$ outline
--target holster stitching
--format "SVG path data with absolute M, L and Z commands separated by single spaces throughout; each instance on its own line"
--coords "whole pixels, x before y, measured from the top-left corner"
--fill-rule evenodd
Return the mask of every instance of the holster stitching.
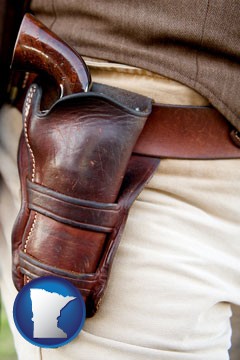
M 34 217 L 31 228 L 25 242 L 24 247 L 24 253 L 27 253 L 27 245 L 31 235 L 32 235 L 34 229 L 36 224 L 37 218 L 37 213 L 36 211 Z
M 24 113 L 24 130 L 26 141 L 26 143 L 31 155 L 33 164 L 32 175 L 31 179 L 33 183 L 35 176 L 35 157 L 32 149 L 30 145 L 27 127 L 27 120 L 29 113 L 33 96 L 33 95 L 36 91 L 36 87 L 34 86 L 33 85 L 30 89 L 26 99 Z
M 30 89 L 26 98 L 26 100 L 24 110 L 24 132 L 27 146 L 29 150 L 32 160 L 32 172 L 31 181 L 34 182 L 35 174 L 35 168 L 36 166 L 35 157 L 29 141 L 28 131 L 27 126 L 27 121 L 30 110 L 33 97 L 33 96 L 36 91 L 36 86 L 33 85 Z M 27 250 L 27 246 L 28 242 L 36 224 L 37 218 L 37 214 L 35 211 L 35 214 L 30 231 L 29 232 L 24 245 L 24 251 L 26 254 Z

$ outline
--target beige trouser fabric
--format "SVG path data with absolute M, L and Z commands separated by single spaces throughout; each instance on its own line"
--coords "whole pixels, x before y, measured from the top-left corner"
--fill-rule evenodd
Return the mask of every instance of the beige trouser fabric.
M 230 303 L 240 304 L 240 222 L 240 160 L 193 161 L 187 160 L 162 160 L 157 172 L 133 205 L 113 266 L 107 290 L 98 313 L 92 319 L 87 319 L 83 329 L 77 338 L 67 345 L 58 349 L 40 349 L 27 343 L 16 331 L 12 318 L 12 307 L 16 292 L 11 281 L 10 238 L 11 228 L 19 207 L 19 187 L 16 160 L 17 141 L 21 128 L 20 113 L 6 105 L 1 112 L 1 135 L 0 170 L 2 175 L 0 216 L 2 236 L 0 240 L 1 262 L 0 283 L 2 295 L 13 333 L 18 354 L 20 360 L 61 360 L 65 359 L 80 360 L 146 360 L 150 359 L 171 360 L 228 360 L 228 350 L 230 346 L 231 331 L 230 322 L 231 312 Z M 132 68 L 90 62 L 94 80 L 142 92 L 155 98 L 159 102 L 182 104 L 204 105 L 207 101 L 190 89 L 171 80 Z

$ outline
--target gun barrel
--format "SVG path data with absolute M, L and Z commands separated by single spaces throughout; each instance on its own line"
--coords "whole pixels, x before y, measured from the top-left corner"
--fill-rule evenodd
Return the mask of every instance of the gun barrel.
M 91 84 L 91 78 L 87 67 L 81 56 L 38 20 L 32 14 L 25 14 L 22 22 L 14 49 L 11 67 L 14 69 L 37 73 L 37 74 L 44 73 L 54 78 L 60 89 L 61 97 L 74 93 L 88 91 Z

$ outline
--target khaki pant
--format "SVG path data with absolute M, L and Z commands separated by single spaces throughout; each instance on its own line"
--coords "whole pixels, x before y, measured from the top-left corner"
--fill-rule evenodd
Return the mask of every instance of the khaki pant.
M 21 127 L 21 116 L 15 109 L 5 106 L 1 112 L 1 137 L 0 170 L 2 175 L 0 219 L 2 232 L 0 241 L 1 261 L 0 285 L 3 299 L 13 333 L 19 359 L 30 360 L 66 359 L 79 360 L 146 360 L 150 359 L 171 360 L 226 360 L 231 343 L 231 302 L 240 306 L 240 221 L 240 160 L 195 161 L 191 160 L 162 160 L 155 175 L 133 205 L 113 266 L 107 290 L 98 313 L 92 318 L 87 320 L 82 331 L 77 338 L 66 346 L 56 349 L 40 349 L 27 343 L 16 331 L 12 318 L 12 305 L 16 295 L 11 279 L 11 253 L 10 237 L 12 226 L 19 207 L 19 187 L 16 160 L 17 143 Z M 206 105 L 206 101 L 192 90 L 171 80 L 129 67 L 89 62 L 94 80 L 140 92 L 155 98 L 159 102 L 178 104 Z

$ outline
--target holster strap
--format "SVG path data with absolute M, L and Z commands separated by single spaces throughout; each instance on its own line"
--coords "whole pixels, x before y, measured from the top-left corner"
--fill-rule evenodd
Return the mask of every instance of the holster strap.
M 107 233 L 112 231 L 118 220 L 120 211 L 120 207 L 118 204 L 110 203 L 103 203 L 75 198 L 59 193 L 44 186 L 27 181 L 29 201 L 29 208 L 53 219 L 72 226 L 93 231 L 105 232 Z
M 224 117 L 215 109 L 211 107 L 170 106 L 154 104 L 152 112 L 147 121 L 134 149 L 134 153 L 163 158 L 194 159 L 217 159 L 240 158 L 240 137 L 237 138 L 238 133 Z

